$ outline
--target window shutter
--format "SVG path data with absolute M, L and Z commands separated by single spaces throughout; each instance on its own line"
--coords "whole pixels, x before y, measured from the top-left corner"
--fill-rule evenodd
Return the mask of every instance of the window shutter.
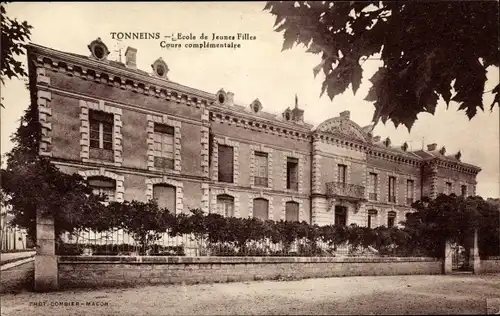
M 176 187 L 168 185 L 161 184 L 157 185 L 154 185 L 153 190 L 153 197 L 157 200 L 159 208 L 166 208 L 170 213 L 175 214 L 176 212 Z
M 296 202 L 292 202 L 294 201 L 290 202 L 287 202 L 285 208 L 285 220 L 288 221 L 299 221 L 299 204 Z
M 234 167 L 233 163 L 234 155 L 234 151 L 233 147 L 222 145 L 218 145 L 218 181 L 222 182 L 233 183 L 233 179 Z
M 258 198 L 254 199 L 253 208 L 253 216 L 256 218 L 263 220 L 267 220 L 268 218 L 268 202 L 266 199 Z

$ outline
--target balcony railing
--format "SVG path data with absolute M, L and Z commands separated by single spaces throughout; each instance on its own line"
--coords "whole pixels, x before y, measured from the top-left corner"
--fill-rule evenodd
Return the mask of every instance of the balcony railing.
M 365 187 L 363 186 L 351 184 L 340 182 L 327 182 L 326 185 L 326 195 L 330 197 L 337 196 L 349 197 L 359 199 L 365 199 Z
M 254 177 L 254 184 L 255 186 L 268 187 L 268 178 L 266 177 Z

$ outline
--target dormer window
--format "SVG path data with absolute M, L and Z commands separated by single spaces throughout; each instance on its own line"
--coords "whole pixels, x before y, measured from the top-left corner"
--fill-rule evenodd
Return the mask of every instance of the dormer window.
M 225 98 L 224 94 L 219 94 L 218 98 L 219 102 L 219 103 L 223 104 L 225 102 Z
M 254 113 L 258 113 L 259 112 L 262 110 L 262 105 L 260 101 L 258 100 L 260 99 L 257 99 L 255 100 L 251 103 L 250 108 Z
M 259 106 L 256 104 L 254 104 L 253 107 L 254 112 L 257 113 L 259 110 Z
M 164 59 L 160 58 L 156 60 L 151 66 L 153 70 L 153 75 L 160 78 L 166 79 L 168 80 L 167 74 L 168 76 L 169 69 L 167 65 L 163 60 Z
M 289 121 L 291 117 L 290 112 L 286 112 L 285 114 L 285 118 L 288 122 Z
M 163 77 L 165 73 L 165 67 L 164 69 L 163 65 L 158 65 L 156 69 L 156 72 L 158 76 Z
M 91 57 L 98 60 L 105 60 L 106 58 L 109 54 L 109 52 L 106 45 L 104 44 L 100 38 L 97 38 L 97 39 L 91 42 L 88 46 L 89 49 L 91 53 Z

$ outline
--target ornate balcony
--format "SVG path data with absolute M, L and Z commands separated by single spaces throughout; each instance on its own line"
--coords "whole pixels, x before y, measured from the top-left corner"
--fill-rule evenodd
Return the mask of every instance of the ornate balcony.
M 363 186 L 351 184 L 340 182 L 327 182 L 326 185 L 326 193 L 327 197 L 335 197 L 352 199 L 357 200 L 365 200 L 365 187 Z

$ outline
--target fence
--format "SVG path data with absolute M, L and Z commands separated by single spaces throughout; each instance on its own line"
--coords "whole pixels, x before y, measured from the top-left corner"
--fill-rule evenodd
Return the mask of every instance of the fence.
M 5 227 L 1 229 L 0 248 L 2 252 L 14 251 L 19 250 L 23 250 L 27 249 L 30 245 L 27 239 L 27 235 L 25 230 L 14 227 Z
M 370 247 L 353 247 L 346 243 L 340 244 L 333 244 L 318 240 L 312 241 L 306 238 L 297 239 L 287 245 L 282 242 L 273 242 L 269 239 L 257 241 L 248 241 L 240 245 L 228 242 L 211 243 L 206 238 L 189 234 L 173 237 L 164 232 L 159 239 L 150 243 L 148 247 L 143 247 L 129 235 L 121 230 L 114 230 L 109 232 L 96 233 L 91 231 L 81 232 L 77 234 L 63 234 L 56 244 L 56 254 L 61 255 L 151 255 L 176 256 L 311 256 L 334 257 L 355 257 L 360 256 L 369 257 L 382 256 L 377 249 Z

